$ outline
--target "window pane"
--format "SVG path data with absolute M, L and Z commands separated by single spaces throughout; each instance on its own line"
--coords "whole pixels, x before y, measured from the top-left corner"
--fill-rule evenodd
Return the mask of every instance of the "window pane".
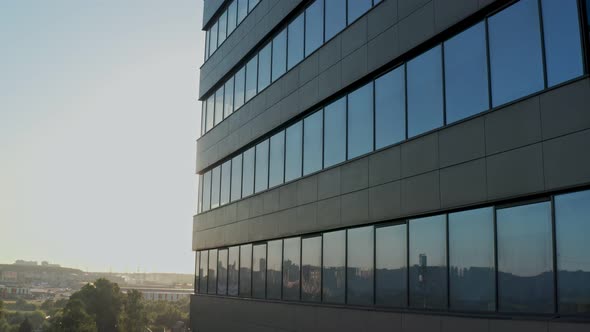
M 285 137 L 285 131 L 281 131 L 270 138 L 270 154 L 269 187 L 273 187 L 277 185 L 282 184 L 284 179 L 284 159 Z
M 231 183 L 231 202 L 235 201 L 241 198 L 242 173 L 242 155 L 240 154 L 232 159 Z
M 326 106 L 324 109 L 325 115 L 325 129 L 324 138 L 325 142 L 324 149 L 324 167 L 328 167 L 342 162 L 346 160 L 346 96 Z
M 234 80 L 233 75 L 225 84 L 225 88 L 224 109 L 224 118 L 227 118 L 233 111 L 234 86 Z
M 258 92 L 259 92 L 266 88 L 270 84 L 271 78 L 271 43 L 270 43 L 262 49 L 259 53 L 258 58 L 259 63 L 258 72 Z
M 442 74 L 441 47 L 437 46 L 407 63 L 408 124 L 408 136 L 412 137 L 439 127 L 443 125 L 443 103 Z
M 401 141 L 405 139 L 406 133 L 405 122 L 406 124 L 405 95 L 405 67 L 401 66 L 375 80 L 375 131 L 376 149 L 384 147 Z
M 286 54 L 287 46 L 287 29 L 284 29 L 273 39 L 272 44 L 272 81 L 274 81 L 284 74 L 286 72 L 287 60 L 287 52 Z
M 237 0 L 236 1 L 232 1 L 228 8 L 228 26 L 227 31 L 228 29 L 228 36 L 231 34 L 236 27 L 237 13 Z
M 200 282 L 199 289 L 200 293 L 207 293 L 208 277 L 209 264 L 208 263 L 208 251 L 204 250 L 206 251 L 201 251 L 201 262 L 199 270 L 200 276 Z
M 316 237 L 302 239 L 302 259 L 301 266 L 302 272 L 301 298 L 303 301 L 318 302 L 321 300 L 321 255 L 322 239 L 320 235 Z
M 256 161 L 255 168 L 256 166 L 255 183 L 255 193 L 268 189 L 269 153 L 269 140 L 265 140 L 256 146 Z
M 539 16 L 537 0 L 522 0 L 488 19 L 489 29 L 490 60 L 492 85 L 492 98 L 493 106 L 498 106 L 543 89 L 544 85 Z
M 246 197 L 252 195 L 254 192 L 254 162 L 255 148 L 253 147 L 243 153 L 243 162 L 242 185 L 242 197 Z
M 205 62 L 208 59 L 209 55 L 209 47 L 210 33 L 207 29 L 205 37 L 205 52 L 204 56 Z
M 485 24 L 482 22 L 463 32 L 444 43 L 445 81 L 447 123 L 451 123 L 456 121 L 489 109 L 487 56 Z
M 548 85 L 552 86 L 582 75 L 583 68 L 581 42 L 581 38 L 577 5 L 577 0 L 542 0 L 544 37 L 547 69 L 547 75 Z
M 370 9 L 371 9 L 372 5 L 372 0 L 348 0 L 348 24 L 350 24 L 360 17 Z
M 206 112 L 207 105 L 206 101 L 202 101 L 201 123 L 201 135 L 203 135 L 205 134 L 207 130 L 206 124 L 207 110 Z
M 224 88 L 223 86 L 217 90 L 215 94 L 215 120 L 214 125 L 216 125 L 220 123 L 223 119 L 224 111 Z
M 300 14 L 288 27 L 288 69 L 290 69 L 300 62 L 303 58 L 304 54 L 304 15 Z
M 229 247 L 228 264 L 228 295 L 236 296 L 238 295 L 239 273 L 239 246 Z
M 315 0 L 305 11 L 305 55 L 306 57 L 312 53 L 317 49 L 323 44 L 324 28 L 324 5 L 323 0 Z
M 353 304 L 368 305 L 373 304 L 374 256 L 374 226 L 358 228 L 348 230 L 347 279 L 347 304 Z
M 208 281 L 208 294 L 216 294 L 217 287 L 217 266 L 218 262 L 217 257 L 217 249 L 211 249 L 213 250 L 209 250 L 209 259 L 208 264 L 209 262 Z
M 257 92 L 257 73 L 258 59 L 257 55 L 247 63 L 246 68 L 246 102 L 255 96 Z
M 216 51 L 217 47 L 217 42 L 218 38 L 217 36 L 218 30 L 218 26 L 217 22 L 211 27 L 210 32 L 209 49 L 210 53 L 209 54 L 210 56 Z
M 239 295 L 245 297 L 251 296 L 252 270 L 252 244 L 240 245 L 240 256 L 239 291 Z
M 299 237 L 286 239 L 284 240 L 283 259 L 283 300 L 299 300 L 300 284 L 300 259 L 301 241 Z
M 234 78 L 235 80 L 235 85 L 234 90 L 235 88 L 234 103 L 234 110 L 236 110 L 240 108 L 244 103 L 245 99 L 245 67 L 243 67 L 235 74 Z
M 221 184 L 220 205 L 224 205 L 229 203 L 230 197 L 230 192 L 231 170 L 231 161 L 228 161 L 221 165 Z
M 302 165 L 302 130 L 303 128 L 302 121 L 300 121 L 290 127 L 286 131 L 286 150 L 285 173 L 285 182 L 301 177 Z
M 323 302 L 332 303 L 343 303 L 345 302 L 346 254 L 346 230 L 330 232 L 323 234 L 323 278 L 322 282 Z
M 249 0 L 249 4 L 248 9 L 249 12 L 253 10 L 256 5 L 258 4 L 259 0 Z
M 247 16 L 248 12 L 248 0 L 236 0 L 238 3 L 238 24 Z
M 346 27 L 346 0 L 325 0 L 326 15 L 325 30 L 325 40 L 327 41 L 333 37 L 341 31 Z
M 407 241 L 406 224 L 376 228 L 376 258 L 376 276 L 375 280 L 376 284 L 376 304 L 379 305 L 401 307 L 407 306 L 407 251 L 406 243 Z
M 269 241 L 267 244 L 268 246 L 267 287 L 267 299 L 281 299 L 282 275 L 282 253 L 283 245 L 282 240 L 277 240 L 273 241 Z
M 201 213 L 202 212 L 202 208 L 203 190 L 203 175 L 198 175 L 198 188 L 197 207 L 197 213 Z
M 206 122 L 207 120 L 206 127 L 206 131 L 208 131 L 212 129 L 214 125 L 215 102 L 215 94 L 212 94 L 207 100 L 207 111 Z
M 497 210 L 498 266 L 498 292 L 499 310 L 505 312 L 525 312 L 548 313 L 553 311 L 553 264 L 551 214 L 550 202 L 539 203 Z
M 425 218 L 410 220 L 409 227 L 410 291 L 410 306 L 416 308 L 431 308 L 442 309 L 447 307 L 447 277 L 446 254 L 446 215 L 440 215 Z
M 303 145 L 304 149 L 303 164 L 303 174 L 306 175 L 322 169 L 322 156 L 323 146 L 322 142 L 323 134 L 323 111 L 321 110 L 304 119 L 304 141 Z
M 211 171 L 208 171 L 208 172 L 204 174 L 203 189 L 203 211 L 207 211 L 210 210 L 211 206 Z
M 590 190 L 555 197 L 556 239 L 558 278 L 559 309 L 560 313 L 590 313 L 590 258 L 588 254 L 590 250 L 590 208 Z
M 265 298 L 266 276 L 266 244 L 260 244 L 253 247 L 252 285 L 252 296 L 256 298 Z
M 219 27 L 218 38 L 218 46 L 219 46 L 225 41 L 227 34 L 226 36 L 227 30 L 227 12 L 224 12 L 220 17 L 218 23 Z
M 223 295 L 227 295 L 227 269 L 228 249 L 220 249 L 218 252 L 218 275 L 217 290 L 217 294 Z
M 372 151 L 373 149 L 373 83 L 370 83 L 352 92 L 348 96 L 348 160 Z
M 194 284 L 195 288 L 194 289 L 195 293 L 198 293 L 199 291 L 199 286 L 200 282 L 199 278 L 200 262 L 200 252 L 196 252 L 195 255 L 195 279 Z
M 495 311 L 495 271 L 494 238 L 493 208 L 484 208 L 449 214 L 449 253 L 450 275 L 450 308 L 456 310 Z
M 220 198 L 221 172 L 220 174 L 221 169 L 220 166 L 218 166 L 212 170 L 211 194 L 211 209 L 215 208 L 219 206 Z

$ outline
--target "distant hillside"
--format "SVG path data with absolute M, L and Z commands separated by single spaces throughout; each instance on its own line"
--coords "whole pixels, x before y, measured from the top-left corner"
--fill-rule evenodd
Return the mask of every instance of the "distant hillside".
M 22 265 L 6 264 L 0 264 L 0 272 L 4 271 L 21 272 L 25 272 L 40 273 L 45 272 L 49 273 L 80 274 L 85 274 L 82 270 L 71 268 L 60 267 L 48 266 L 43 266 L 39 265 L 35 266 Z

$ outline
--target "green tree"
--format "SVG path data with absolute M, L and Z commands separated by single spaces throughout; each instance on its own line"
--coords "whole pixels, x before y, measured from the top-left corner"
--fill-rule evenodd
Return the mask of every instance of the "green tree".
M 4 304 L 2 300 L 0 300 L 0 319 L 4 318 L 3 317 L 3 314 Z
M 144 331 L 147 326 L 147 318 L 142 293 L 136 290 L 132 290 L 127 293 L 125 300 L 123 322 L 123 328 L 125 332 L 140 332 Z
M 53 300 L 49 299 L 48 299 L 41 304 L 40 309 L 46 312 L 47 313 L 53 310 L 55 306 L 55 302 Z
M 56 317 L 52 322 L 50 331 L 61 332 L 93 332 L 97 331 L 95 320 L 85 311 L 83 302 L 77 299 L 69 300 L 65 308 L 63 310 L 60 316 Z
M 28 319 L 29 318 L 25 318 L 25 320 L 21 323 L 19 327 L 18 332 L 32 332 L 33 329 L 32 325 Z
M 73 294 L 70 300 L 80 300 L 84 305 L 85 311 L 95 319 L 97 330 L 100 332 L 108 332 L 117 331 L 122 310 L 122 306 L 123 298 L 118 285 L 103 278 L 97 280 L 94 284 L 87 284 L 79 291 Z

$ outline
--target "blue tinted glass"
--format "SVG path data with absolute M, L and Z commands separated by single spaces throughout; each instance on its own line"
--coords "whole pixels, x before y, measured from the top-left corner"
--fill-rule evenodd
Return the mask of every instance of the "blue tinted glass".
M 412 137 L 439 127 L 443 126 L 443 103 L 441 47 L 437 46 L 407 63 L 407 69 L 408 125 L 408 137 Z
M 234 89 L 235 93 L 234 98 L 234 110 L 238 109 L 244 104 L 245 100 L 245 67 L 243 67 L 234 75 L 235 81 L 235 85 Z
M 243 153 L 243 157 L 242 186 L 242 198 L 253 194 L 254 190 L 254 174 L 255 152 L 255 148 L 253 147 Z
M 225 88 L 224 109 L 224 118 L 228 117 L 233 111 L 234 86 L 234 80 L 233 75 L 225 84 Z
M 302 142 L 303 134 L 302 130 L 303 128 L 302 121 L 300 121 L 290 127 L 286 131 L 286 146 L 285 169 L 285 181 L 287 182 L 297 178 L 301 177 L 302 171 Z
M 258 72 L 258 91 L 260 92 L 270 84 L 271 78 L 271 43 L 270 43 L 262 49 L 259 53 L 258 58 L 259 63 Z
M 346 27 L 346 0 L 325 0 L 325 8 L 326 12 L 325 23 L 325 40 L 327 41 L 333 37 L 341 31 Z
M 228 25 L 227 32 L 228 36 L 231 34 L 236 27 L 237 15 L 237 1 L 232 1 L 228 8 Z
M 287 51 L 287 29 L 283 29 L 273 40 L 272 43 L 272 81 L 274 81 L 284 74 L 286 72 L 287 60 L 286 49 Z
M 212 94 L 207 100 L 207 114 L 206 119 L 207 123 L 206 124 L 206 131 L 208 131 L 212 129 L 214 124 L 215 110 L 215 94 Z
M 376 149 L 378 149 L 404 140 L 406 135 L 406 130 L 405 125 L 406 121 L 405 114 L 405 68 L 402 66 L 382 76 L 375 81 L 375 138 Z
M 208 172 L 204 174 L 203 189 L 203 206 L 201 210 L 206 211 L 210 210 L 211 206 L 211 171 L 208 171 Z
M 224 111 L 224 87 L 222 86 L 216 91 L 215 96 L 215 120 L 214 125 L 216 125 L 220 123 L 223 119 Z
M 220 249 L 218 252 L 218 267 L 217 294 L 223 295 L 227 295 L 227 269 L 228 249 Z
M 348 96 L 348 160 L 372 151 L 373 149 L 373 83 L 370 83 L 352 92 Z
M 260 244 L 253 246 L 252 278 L 252 296 L 256 298 L 265 298 L 266 296 L 266 244 Z
M 488 82 L 487 55 L 485 28 L 485 24 L 482 22 L 463 32 L 444 43 L 445 81 L 447 123 L 451 123 L 489 109 Z
M 243 297 L 247 297 L 251 296 L 252 270 L 252 244 L 240 245 L 240 257 L 239 262 L 240 266 L 239 275 L 239 295 Z
M 348 24 L 350 24 L 360 17 L 370 9 L 371 9 L 372 5 L 372 0 L 348 0 Z
M 249 12 L 253 10 L 255 6 L 259 3 L 259 0 L 249 0 L 248 10 Z
M 221 169 L 221 186 L 220 201 L 220 205 L 224 205 L 229 203 L 230 199 L 231 167 L 231 160 L 222 164 Z
M 228 264 L 228 295 L 236 296 L 238 295 L 239 273 L 239 246 L 229 247 Z
M 208 277 L 208 270 L 209 272 L 208 263 L 208 251 L 201 251 L 201 258 L 199 271 L 200 275 L 200 279 L 199 292 L 202 293 L 207 293 Z
M 554 306 L 552 234 L 551 225 L 551 208 L 549 202 L 539 203 L 497 210 L 498 282 L 498 298 L 499 310 L 505 312 L 523 312 L 546 313 L 553 312 Z
M 217 249 L 211 249 L 213 250 L 209 250 L 209 257 L 208 264 L 209 262 L 208 273 L 208 289 L 207 293 L 210 294 L 216 294 L 217 290 L 217 263 L 218 265 L 217 256 Z
M 210 35 L 209 31 L 206 31 L 205 42 L 205 50 L 204 59 L 207 60 L 209 56 L 209 45 Z
M 273 187 L 277 185 L 282 184 L 284 180 L 284 163 L 285 135 L 285 131 L 281 131 L 280 133 L 276 134 L 270 138 L 270 156 L 269 179 L 269 187 Z
M 209 50 L 209 55 L 211 55 L 216 51 L 217 47 L 217 43 L 218 37 L 217 38 L 218 32 L 218 26 L 217 22 L 211 27 L 210 31 Z
M 487 311 L 495 311 L 495 269 L 493 207 L 449 214 L 449 253 L 450 275 L 450 308 L 456 310 Z
M 304 140 L 303 147 L 304 145 L 303 164 L 303 175 L 306 175 L 322 169 L 322 154 L 323 146 L 322 142 L 323 130 L 323 111 L 321 110 L 304 119 Z
M 301 273 L 301 301 L 319 302 L 321 299 L 321 263 L 322 259 L 321 255 L 322 251 L 322 236 L 315 236 L 317 237 L 305 238 L 302 240 Z
M 238 24 L 247 16 L 248 12 L 248 0 L 236 0 L 238 3 Z
M 350 229 L 347 232 L 347 303 L 351 304 L 368 305 L 373 303 L 374 247 L 374 226 L 369 226 L 360 228 Z
M 268 248 L 267 275 L 267 299 L 281 299 L 282 277 L 282 246 L 283 248 L 282 240 L 276 240 L 267 242 Z
M 206 119 L 207 115 L 206 111 L 207 105 L 206 101 L 202 101 L 201 121 L 201 135 L 203 135 L 205 134 L 207 130 L 206 125 Z
M 416 308 L 430 308 L 443 309 L 447 307 L 447 275 L 446 252 L 446 215 L 439 215 L 418 219 L 410 220 L 409 226 L 410 294 L 410 306 Z
M 375 283 L 376 304 L 386 306 L 403 307 L 407 306 L 407 254 L 406 243 L 407 241 L 406 224 L 376 228 L 376 247 L 375 252 L 376 270 Z
M 255 178 L 255 192 L 259 192 L 268 188 L 269 154 L 269 140 L 266 140 L 256 146 L 256 163 L 255 165 L 256 169 Z
M 577 0 L 542 0 L 543 20 L 543 27 L 545 47 L 548 86 L 552 86 L 574 78 L 583 74 L 583 67 L 580 30 L 577 4 Z
M 227 12 L 224 12 L 220 17 L 218 23 L 219 27 L 218 36 L 218 46 L 222 44 L 225 40 L 227 35 L 226 36 L 227 30 Z
M 344 97 L 323 108 L 325 113 L 324 152 L 324 167 L 328 167 L 345 161 L 346 157 L 346 97 Z
M 245 100 L 246 102 L 256 95 L 257 91 L 257 85 L 258 59 L 257 55 L 247 63 L 246 68 L 246 89 Z
M 493 16 L 489 18 L 489 38 L 492 91 L 492 100 L 493 106 L 497 106 L 541 90 L 544 86 L 539 15 L 537 0 L 522 0 Z
M 242 155 L 240 154 L 232 159 L 231 189 L 230 192 L 231 200 L 232 202 L 241 198 L 242 173 Z
M 316 0 L 306 9 L 305 14 L 305 55 L 306 57 L 312 53 L 317 49 L 323 44 L 324 28 L 324 4 L 323 0 Z
M 211 209 L 215 208 L 219 206 L 220 199 L 221 171 L 220 166 L 218 166 L 212 170 L 211 194 Z
M 197 213 L 201 213 L 202 211 L 202 207 L 203 189 L 203 175 L 198 175 L 198 188 L 197 207 Z
M 301 241 L 299 237 L 282 240 L 284 244 L 283 253 L 283 292 L 282 296 L 284 300 L 299 300 L 300 286 L 300 269 L 301 245 Z
M 288 29 L 288 69 L 290 69 L 299 63 L 303 59 L 304 53 L 304 15 L 300 14 L 294 21 L 289 24 Z
M 322 301 L 328 303 L 345 303 L 346 263 L 346 230 L 341 231 L 329 232 L 323 234 L 323 246 L 322 287 Z
M 559 312 L 566 313 L 590 313 L 590 255 L 590 244 L 588 240 L 590 236 L 590 191 L 585 191 L 557 196 L 555 198 L 555 218 L 558 278 Z
M 199 278 L 200 262 L 200 252 L 196 252 L 195 259 L 195 280 L 194 284 L 195 288 L 195 293 L 199 293 L 199 286 L 200 282 Z

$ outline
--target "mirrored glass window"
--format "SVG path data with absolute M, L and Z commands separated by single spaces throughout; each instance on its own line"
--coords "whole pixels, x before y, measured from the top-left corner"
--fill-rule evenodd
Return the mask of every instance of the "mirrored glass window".
M 195 261 L 195 280 L 194 284 L 195 288 L 195 293 L 199 293 L 200 277 L 199 272 L 200 274 L 200 258 L 201 252 L 196 252 Z
M 209 258 L 208 262 L 209 264 L 208 270 L 209 268 L 208 275 L 208 294 L 216 294 L 217 288 L 217 266 L 218 262 L 217 257 L 217 249 L 211 249 L 213 250 L 209 250 Z
M 216 21 L 215 24 L 211 27 L 210 31 L 209 48 L 209 54 L 210 56 L 215 52 L 217 48 L 218 34 L 218 25 Z
M 254 178 L 255 172 L 254 174 L 255 152 L 255 147 L 253 147 L 243 153 L 243 157 L 242 186 L 242 197 L 246 197 L 252 195 L 254 192 Z
M 450 275 L 450 309 L 464 311 L 495 311 L 495 268 L 493 208 L 485 208 L 465 211 L 449 214 L 449 253 Z
M 237 8 L 238 18 L 238 24 L 244 20 L 248 13 L 248 0 L 236 0 L 238 4 L 238 10 Z
M 367 12 L 372 6 L 372 0 L 348 0 L 348 24 L 350 24 Z
M 218 36 L 218 46 L 219 46 L 225 41 L 227 34 L 227 12 L 224 12 L 219 18 L 218 23 L 219 27 Z
M 218 166 L 212 170 L 211 194 L 211 209 L 215 208 L 219 206 L 220 198 L 221 173 L 221 168 L 222 167 Z
M 373 151 L 373 84 L 372 82 L 352 92 L 348 96 L 348 160 Z
M 239 283 L 239 295 L 243 297 L 247 297 L 251 296 L 252 274 L 252 244 L 240 245 L 240 260 Z
M 269 163 L 269 140 L 265 140 L 256 146 L 256 163 L 255 186 L 255 193 L 268 189 Z
M 328 105 L 324 108 L 325 116 L 325 125 L 324 138 L 325 142 L 324 147 L 324 167 L 328 167 L 342 162 L 346 160 L 346 97 L 344 97 Z
M 443 126 L 443 100 L 442 77 L 442 70 L 441 47 L 437 46 L 432 49 L 420 55 L 407 63 L 407 91 L 408 115 L 408 137 L 412 137 L 439 127 Z
M 285 172 L 285 181 L 287 182 L 300 177 L 302 173 L 302 150 L 303 128 L 302 120 L 286 129 L 286 149 Z
M 287 64 L 287 29 L 283 29 L 272 41 L 272 81 L 276 80 L 286 72 Z
M 367 227 L 348 229 L 347 265 L 347 303 L 351 304 L 368 305 L 373 304 L 374 259 L 374 226 Z
M 249 12 L 253 10 L 255 6 L 259 3 L 259 0 L 249 0 L 248 10 Z
M 247 102 L 257 94 L 257 83 L 258 61 L 258 56 L 256 55 L 247 63 L 246 68 L 246 90 L 245 101 Z
M 203 177 L 204 178 L 203 183 L 203 210 L 204 212 L 210 210 L 211 206 L 211 171 L 206 172 Z
M 209 266 L 208 259 L 209 254 L 207 250 L 203 251 L 201 251 L 201 258 L 199 271 L 200 275 L 200 282 L 199 289 L 200 293 L 207 293 L 208 277 Z
M 315 0 L 305 11 L 305 56 L 307 57 L 317 49 L 323 44 L 324 30 L 324 0 Z
M 197 213 L 199 213 L 203 212 L 202 208 L 203 190 L 203 175 L 198 175 L 198 188 L 197 207 Z
M 245 100 L 245 67 L 243 67 L 235 74 L 234 79 L 235 84 L 234 88 L 235 90 L 234 101 L 234 110 L 238 109 L 244 104 Z
M 207 129 L 206 125 L 207 109 L 207 103 L 206 101 L 202 101 L 201 122 L 201 135 L 203 135 L 206 133 Z
M 322 170 L 323 135 L 323 111 L 320 110 L 304 119 L 304 140 L 303 145 L 304 149 L 303 160 L 303 176 L 317 171 Z
M 258 92 L 259 92 L 266 88 L 270 84 L 271 80 L 271 49 L 272 45 L 270 43 L 264 47 L 259 53 L 258 58 L 259 63 L 258 72 Z
M 267 275 L 267 299 L 281 299 L 282 277 L 282 255 L 283 245 L 282 240 L 276 240 L 267 242 L 268 250 Z
M 207 99 L 207 103 L 206 130 L 207 132 L 211 130 L 212 129 L 214 124 L 215 110 L 215 94 L 213 94 Z
M 321 264 L 322 242 L 321 236 L 317 236 L 315 237 L 305 238 L 302 240 L 301 285 L 301 301 L 317 302 L 321 301 Z
M 549 201 L 497 210 L 498 281 L 498 292 L 499 310 L 503 312 L 523 312 L 546 313 L 553 312 L 554 306 L 552 234 L 551 217 L 551 209 Z
M 288 64 L 288 69 L 292 68 L 296 65 L 303 59 L 304 55 L 304 16 L 302 12 L 294 21 L 289 24 L 288 29 L 288 54 L 287 58 Z
M 323 234 L 323 269 L 322 282 L 323 302 L 332 303 L 345 303 L 346 267 L 346 230 L 339 231 L 329 232 Z
M 496 14 L 488 19 L 492 94 L 492 103 L 495 107 L 543 89 L 544 85 L 539 12 L 537 0 L 521 0 L 504 10 Z
M 221 165 L 221 186 L 220 201 L 220 205 L 224 205 L 229 203 L 230 199 L 230 194 L 231 172 L 231 161 L 228 161 Z
M 573 314 L 590 313 L 590 257 L 587 253 L 590 253 L 590 221 L 590 191 L 584 191 L 556 196 L 555 203 L 556 251 L 557 255 L 559 307 L 559 312 Z
M 269 178 L 269 187 L 273 187 L 283 183 L 284 177 L 284 161 L 285 153 L 284 155 L 285 141 L 285 131 L 281 131 L 270 138 L 270 155 Z
M 214 124 L 215 126 L 219 124 L 223 119 L 224 111 L 224 88 L 223 86 L 217 90 L 215 94 L 215 120 Z
M 228 32 L 228 36 L 233 32 L 236 27 L 237 19 L 237 1 L 232 1 L 228 8 L 228 29 L 227 27 Z
M 300 286 L 300 273 L 301 241 L 299 237 L 294 238 L 283 239 L 284 248 L 283 249 L 283 291 L 282 295 L 284 300 L 299 300 Z
M 220 249 L 218 252 L 218 267 L 217 290 L 217 294 L 222 295 L 227 295 L 227 275 L 228 249 Z
M 224 108 L 224 118 L 227 118 L 233 111 L 234 86 L 234 80 L 233 75 L 224 85 L 225 89 Z
M 253 246 L 252 278 L 252 296 L 256 298 L 265 298 L 266 294 L 266 274 L 267 270 L 266 255 L 266 244 L 258 244 Z
M 241 198 L 242 174 L 242 153 L 233 158 L 231 163 L 232 167 L 231 176 L 231 187 L 230 194 L 232 202 L 237 200 Z
M 325 25 L 325 40 L 328 41 L 346 27 L 346 0 L 325 0 L 325 8 L 326 12 Z
M 405 67 L 401 66 L 389 72 L 375 80 L 375 139 L 376 149 L 378 149 L 404 140 L 406 136 L 406 127 L 405 129 L 406 117 L 405 88 Z
M 488 71 L 485 23 L 481 22 L 447 41 L 444 44 L 445 85 L 446 101 L 447 123 L 451 123 L 481 112 L 487 110 L 489 106 Z
M 410 281 L 410 306 L 416 308 L 425 308 L 442 309 L 447 307 L 447 274 L 446 243 L 446 215 L 434 216 L 410 220 L 409 225 L 409 251 L 410 269 L 409 273 Z
M 229 247 L 228 262 L 228 295 L 234 296 L 238 296 L 239 272 L 239 246 Z
M 376 270 L 375 283 L 376 304 L 381 306 L 402 307 L 407 307 L 407 232 L 407 228 L 405 224 L 380 227 L 375 229 L 375 235 L 376 247 L 375 254 Z

